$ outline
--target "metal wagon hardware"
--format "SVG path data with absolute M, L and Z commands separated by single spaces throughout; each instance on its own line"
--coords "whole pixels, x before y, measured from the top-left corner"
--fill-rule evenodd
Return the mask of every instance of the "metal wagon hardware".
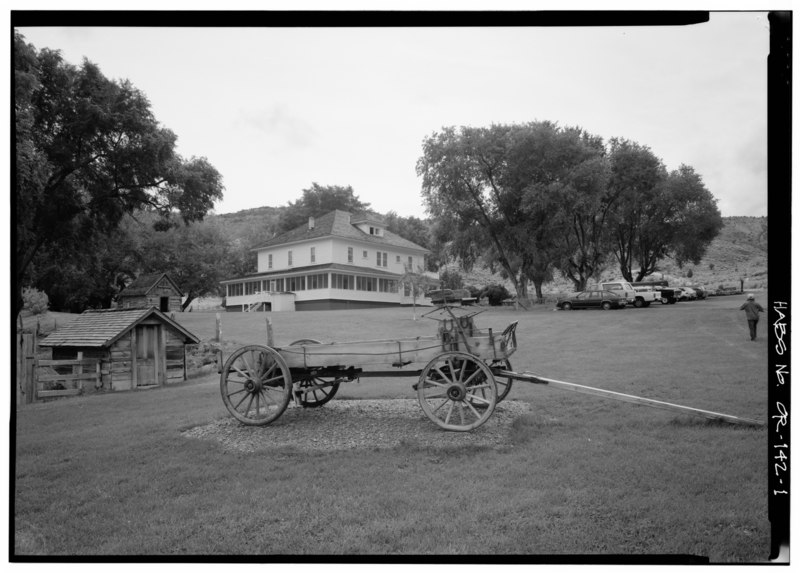
M 438 333 L 432 336 L 383 340 L 323 343 L 310 339 L 302 339 L 282 347 L 250 345 L 239 348 L 227 359 L 222 370 L 220 382 L 222 398 L 229 412 L 240 422 L 250 425 L 266 425 L 280 417 L 291 401 L 303 407 L 321 407 L 335 396 L 340 384 L 366 377 L 419 377 L 415 387 L 421 408 L 428 418 L 446 430 L 467 431 L 477 428 L 488 420 L 498 403 L 507 396 L 513 379 L 496 373 L 511 370 L 509 358 L 517 348 L 515 331 L 518 322 L 510 323 L 501 333 L 477 328 L 473 317 L 483 311 L 470 311 L 457 307 L 443 306 L 423 316 L 439 321 Z

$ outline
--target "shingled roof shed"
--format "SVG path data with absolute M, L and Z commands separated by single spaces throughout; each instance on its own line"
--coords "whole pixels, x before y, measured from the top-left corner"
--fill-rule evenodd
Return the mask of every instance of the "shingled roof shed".
M 52 360 L 70 360 L 81 356 L 85 358 L 96 358 L 101 361 L 102 385 L 104 389 L 116 390 L 161 385 L 186 379 L 186 345 L 199 343 L 198 337 L 154 307 L 137 309 L 86 311 L 39 342 L 39 346 L 52 348 Z

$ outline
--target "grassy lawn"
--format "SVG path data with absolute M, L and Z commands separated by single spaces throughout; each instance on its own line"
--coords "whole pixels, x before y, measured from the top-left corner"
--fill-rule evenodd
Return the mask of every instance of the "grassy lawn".
M 409 440 L 394 448 L 304 453 L 276 446 L 250 454 L 229 452 L 216 442 L 187 439 L 180 431 L 229 416 L 219 396 L 216 374 L 153 390 L 98 395 L 30 406 L 17 411 L 14 507 L 16 555 L 367 555 L 464 554 L 501 555 L 699 555 L 717 562 L 764 562 L 768 555 L 766 431 L 711 422 L 666 411 L 525 383 L 516 383 L 508 399 L 530 402 L 532 411 L 513 422 L 506 447 L 422 447 Z M 515 370 L 748 418 L 766 418 L 767 353 L 765 324 L 759 341 L 751 343 L 738 297 L 609 312 L 491 309 L 475 318 L 479 326 L 500 330 L 516 319 L 519 349 L 511 359 Z M 224 340 L 241 344 L 266 341 L 266 316 L 271 318 L 277 346 L 302 338 L 344 341 L 434 334 L 437 324 L 429 319 L 413 320 L 409 309 L 221 315 Z M 413 378 L 369 379 L 342 385 L 336 399 L 414 398 Z M 186 313 L 176 318 L 205 341 L 215 336 L 215 313 Z

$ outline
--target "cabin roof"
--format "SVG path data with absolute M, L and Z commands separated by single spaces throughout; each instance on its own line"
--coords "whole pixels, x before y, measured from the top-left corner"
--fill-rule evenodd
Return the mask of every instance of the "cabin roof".
M 175 282 L 165 273 L 152 273 L 141 275 L 138 277 L 127 286 L 124 290 L 120 292 L 120 297 L 131 296 L 139 296 L 146 295 L 158 284 L 165 278 L 175 290 L 179 296 L 183 296 L 183 294 Z
M 198 343 L 200 339 L 182 326 L 155 308 L 151 307 L 140 309 L 110 310 L 92 310 L 86 311 L 40 341 L 39 346 L 62 347 L 67 346 L 108 348 L 134 327 L 150 317 L 155 317 L 162 322 L 182 335 L 185 342 Z

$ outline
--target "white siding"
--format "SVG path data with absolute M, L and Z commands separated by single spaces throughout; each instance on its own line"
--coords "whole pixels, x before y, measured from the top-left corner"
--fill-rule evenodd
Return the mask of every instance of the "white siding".
M 370 269 L 379 269 L 402 275 L 411 256 L 413 271 L 424 264 L 424 257 L 417 251 L 394 246 L 333 237 L 313 241 L 309 241 L 259 250 L 257 259 L 258 272 L 281 271 L 312 265 L 319 265 L 331 263 L 349 264 Z M 376 252 L 387 253 L 387 267 L 378 266 Z M 348 263 L 348 247 L 353 247 L 353 262 Z M 311 247 L 315 248 L 315 260 L 312 264 L 310 256 Z M 273 263 L 272 268 L 268 266 L 268 254 L 272 254 Z M 288 263 L 288 252 L 292 251 L 292 265 Z M 365 250 L 368 256 L 362 256 Z

